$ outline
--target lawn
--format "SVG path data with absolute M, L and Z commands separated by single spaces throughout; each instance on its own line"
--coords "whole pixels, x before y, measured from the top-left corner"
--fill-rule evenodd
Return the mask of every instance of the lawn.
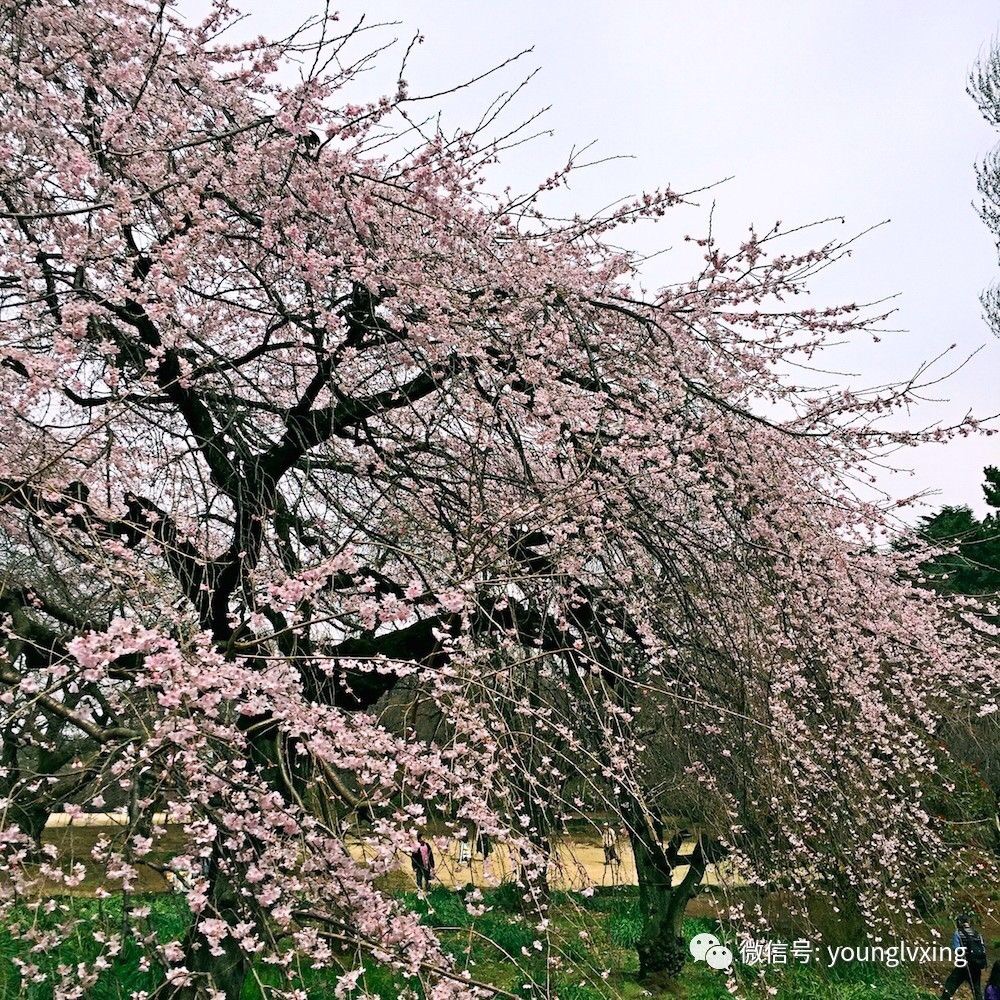
M 459 970 L 467 970 L 473 978 L 529 999 L 552 994 L 562 1000 L 635 1000 L 640 997 L 686 997 L 695 1000 L 720 1000 L 730 996 L 725 975 L 702 964 L 688 963 L 680 979 L 668 989 L 650 993 L 637 980 L 637 961 L 634 947 L 640 927 L 634 888 L 600 891 L 590 898 L 568 893 L 554 893 L 548 937 L 539 951 L 534 923 L 520 912 L 520 898 L 514 886 L 505 885 L 483 892 L 484 913 L 471 916 L 460 893 L 439 887 L 425 898 L 403 891 L 400 898 L 429 925 L 438 929 Z M 50 974 L 59 966 L 94 960 L 100 954 L 102 933 L 123 927 L 125 898 L 118 896 L 103 900 L 63 897 L 19 912 L 16 920 L 0 934 L 0 997 L 51 1000 Z M 928 970 L 922 991 L 902 971 L 858 964 L 827 971 L 816 966 L 794 965 L 770 970 L 767 984 L 759 983 L 754 969 L 737 965 L 738 995 L 770 1000 L 859 1000 L 863 997 L 916 1000 L 928 997 L 939 972 Z M 294 962 L 291 974 L 259 964 L 244 989 L 243 1000 L 272 1000 L 274 987 L 303 989 L 311 1000 L 333 1000 L 336 979 L 357 957 L 345 955 L 343 967 L 317 970 Z M 127 1000 L 135 991 L 152 989 L 163 980 L 160 969 L 143 967 L 136 941 L 128 939 L 86 995 L 91 1000 Z M 161 894 L 128 899 L 128 906 L 140 909 L 139 931 L 165 941 L 181 937 L 190 918 L 181 896 Z M 421 985 L 367 959 L 353 996 L 396 1000 L 403 996 L 422 997 Z M 51 932 L 56 945 L 41 955 L 30 955 L 18 932 L 30 921 Z M 684 931 L 687 938 L 710 931 L 725 939 L 726 929 L 708 917 L 686 919 Z M 30 961 L 38 972 L 22 975 L 17 961 Z M 71 932 L 61 930 L 71 915 L 79 921 Z

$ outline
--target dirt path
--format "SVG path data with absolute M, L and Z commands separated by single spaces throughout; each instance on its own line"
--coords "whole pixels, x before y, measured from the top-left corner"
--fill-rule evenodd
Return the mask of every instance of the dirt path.
M 636 885 L 636 875 L 633 856 L 624 837 L 619 844 L 620 863 L 605 866 L 603 849 L 598 843 L 565 837 L 555 839 L 549 874 L 550 885 L 555 889 L 582 890 L 592 886 Z M 70 821 L 68 816 L 56 814 L 46 828 L 44 840 L 59 848 L 60 856 L 82 863 L 87 871 L 83 881 L 72 890 L 72 894 L 90 896 L 104 886 L 104 873 L 91 857 L 91 851 L 100 837 L 113 836 L 115 827 L 123 824 L 123 818 L 112 814 L 88 814 Z M 486 863 L 479 855 L 469 860 L 466 845 L 453 838 L 432 837 L 438 863 L 435 877 L 442 885 L 459 888 L 470 883 L 483 886 L 496 885 L 515 876 L 518 864 L 504 845 L 497 846 Z M 164 826 L 162 836 L 157 837 L 149 865 L 141 865 L 135 891 L 154 893 L 171 891 L 171 886 L 160 870 L 183 848 L 180 827 Z M 703 881 L 707 884 L 740 884 L 731 874 L 712 866 Z M 348 849 L 360 861 L 367 860 L 364 844 L 348 839 Z M 66 888 L 53 883 L 42 888 L 44 894 L 66 893 Z M 398 866 L 401 872 L 411 876 L 409 858 L 400 856 Z M 674 870 L 675 884 L 687 873 L 687 866 Z M 681 853 L 688 853 L 694 846 L 693 840 Z M 154 820 L 161 827 L 163 817 L 157 816 Z
M 606 866 L 603 847 L 568 839 L 557 839 L 549 870 L 549 883 L 553 889 L 580 890 L 595 886 L 636 885 L 637 879 L 633 855 L 627 844 L 619 844 L 620 863 Z M 478 856 L 471 860 L 462 859 L 460 842 L 452 841 L 446 848 L 439 842 L 434 845 L 438 863 L 436 875 L 442 884 L 453 888 L 471 883 L 478 885 L 494 885 L 513 877 L 517 870 L 517 864 L 505 847 L 496 848 L 486 863 Z M 740 883 L 732 874 L 717 866 L 710 866 L 702 883 L 712 885 L 725 884 L 732 886 Z M 673 877 L 675 885 L 687 874 L 688 865 L 674 868 Z M 350 846 L 351 852 L 360 859 L 364 856 L 360 846 Z M 692 840 L 682 853 L 689 854 L 695 845 Z M 408 871 L 410 866 L 407 860 L 401 867 Z

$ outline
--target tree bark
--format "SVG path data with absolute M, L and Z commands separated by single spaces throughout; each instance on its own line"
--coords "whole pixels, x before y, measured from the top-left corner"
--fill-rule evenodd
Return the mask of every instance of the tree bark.
M 223 955 L 212 955 L 210 942 L 197 930 L 197 921 L 194 920 L 188 930 L 183 943 L 185 967 L 194 975 L 191 984 L 169 988 L 165 995 L 168 1000 L 203 1000 L 210 996 L 210 990 L 221 991 L 226 1000 L 240 1000 L 245 982 L 250 970 L 250 959 L 233 937 L 227 937 L 220 943 Z M 213 858 L 209 874 L 210 883 L 209 902 L 211 910 L 232 926 L 241 920 L 236 904 L 236 897 L 229 883 L 219 874 Z
M 644 816 L 636 816 L 633 810 L 627 827 L 635 861 L 639 893 L 639 905 L 642 918 L 642 932 L 637 946 L 640 979 L 647 981 L 654 979 L 671 979 L 680 973 L 685 960 L 685 946 L 680 932 L 686 901 L 680 906 L 672 884 L 672 866 L 665 850 Z
M 44 829 L 50 813 L 49 805 L 38 800 L 26 800 L 22 799 L 14 799 L 9 812 L 8 820 L 14 824 L 19 830 L 31 839 L 31 845 L 28 849 L 27 861 L 37 863 L 42 860 L 41 846 Z
M 699 888 L 708 864 L 722 856 L 718 846 L 699 837 L 691 855 L 681 855 L 680 851 L 686 839 L 684 833 L 676 833 L 666 845 L 662 839 L 662 826 L 641 803 L 635 802 L 626 811 L 629 838 L 635 861 L 639 893 L 639 904 L 643 926 L 637 947 L 640 979 L 649 982 L 663 982 L 676 978 L 688 957 L 682 930 L 687 904 Z M 673 878 L 674 868 L 689 865 L 683 878 L 675 886 Z

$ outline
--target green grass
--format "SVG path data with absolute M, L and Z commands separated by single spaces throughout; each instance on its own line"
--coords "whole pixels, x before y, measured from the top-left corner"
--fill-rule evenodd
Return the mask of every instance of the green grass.
M 414 892 L 406 892 L 401 898 L 405 905 L 414 912 L 420 914 L 422 922 L 434 928 L 459 928 L 469 926 L 472 921 L 461 895 L 443 887 L 435 887 L 424 898 Z
M 536 932 L 536 919 L 525 913 L 517 887 L 501 887 L 484 893 L 487 913 L 473 918 L 459 893 L 437 887 L 424 898 L 408 892 L 399 897 L 430 926 L 436 928 L 459 970 L 466 969 L 472 977 L 532 1000 L 544 995 L 545 983 L 560 1000 L 638 1000 L 649 997 L 725 1000 L 728 996 L 726 977 L 702 964 L 689 963 L 668 992 L 648 992 L 636 981 L 637 961 L 634 946 L 641 928 L 635 889 L 609 890 L 585 899 L 569 892 L 553 896 L 547 939 Z M 0 929 L 0 999 L 52 1000 L 51 982 L 24 982 L 11 959 L 27 957 L 27 942 L 18 939 L 17 927 L 55 928 L 77 922 L 61 939 L 60 947 L 34 959 L 41 972 L 53 973 L 58 965 L 92 961 L 102 950 L 94 932 L 122 929 L 124 918 L 122 896 L 103 901 L 63 898 L 53 913 L 25 908 L 16 913 L 10 927 Z M 737 968 L 743 987 L 739 994 L 758 1000 L 924 1000 L 929 996 L 910 980 L 904 970 L 857 964 L 830 969 L 793 964 L 769 969 L 767 985 L 777 991 L 771 995 L 756 982 L 756 969 Z M 313 969 L 301 961 L 288 972 L 260 963 L 245 986 L 242 1000 L 273 1000 L 273 987 L 304 989 L 311 1000 L 332 1000 L 339 969 Z M 154 989 L 163 977 L 159 968 L 140 969 L 139 944 L 127 938 L 113 965 L 86 994 L 89 1000 L 127 1000 L 134 991 Z M 191 917 L 180 897 L 159 895 L 129 902 L 151 908 L 144 929 L 154 931 L 162 942 L 182 937 Z M 380 1000 L 397 1000 L 401 995 L 424 996 L 419 983 L 368 960 L 352 1000 L 365 993 Z M 723 935 L 717 920 L 685 919 L 683 931 L 686 940 L 703 931 Z
M 818 969 L 806 965 L 790 966 L 774 979 L 778 989 L 777 1000 L 868 1000 L 875 997 L 885 1000 L 923 1000 L 937 994 L 929 994 L 911 982 L 903 971 L 860 963 L 829 969 Z
M 485 905 L 493 909 L 511 913 L 520 912 L 524 907 L 524 889 L 511 881 L 505 881 L 496 887 L 486 890 L 483 894 Z
M 613 943 L 620 948 L 635 948 L 641 939 L 643 928 L 643 921 L 637 907 L 611 914 L 607 921 L 608 933 Z
M 50 1000 L 52 995 L 51 978 L 59 965 L 74 965 L 93 962 L 102 952 L 104 947 L 95 935 L 119 931 L 124 923 L 123 896 L 101 901 L 73 898 L 61 899 L 50 913 L 43 908 L 17 910 L 8 925 L 0 930 L 0 997 L 22 997 L 26 1000 Z M 154 989 L 162 980 L 162 972 L 155 966 L 147 970 L 140 968 L 141 946 L 132 938 L 126 937 L 111 966 L 103 971 L 97 981 L 87 992 L 88 1000 L 127 1000 L 133 992 Z M 144 900 L 132 899 L 132 903 L 150 906 L 149 926 L 163 942 L 183 935 L 189 919 L 186 905 L 175 896 L 157 896 Z M 58 949 L 37 953 L 30 952 L 28 943 L 16 935 L 30 928 L 59 932 L 64 926 L 68 929 Z M 39 982 L 30 981 L 35 977 L 23 977 L 13 961 L 16 957 L 32 963 L 47 980 Z

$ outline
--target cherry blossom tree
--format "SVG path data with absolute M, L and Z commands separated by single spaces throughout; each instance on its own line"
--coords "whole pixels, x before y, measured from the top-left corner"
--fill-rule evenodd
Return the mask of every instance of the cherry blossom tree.
M 0 831 L 3 906 L 37 905 L 39 877 L 72 886 L 83 874 L 43 847 L 27 813 L 125 794 L 130 822 L 94 850 L 110 891 L 130 894 L 161 829 L 149 817 L 161 803 L 186 840 L 178 858 L 193 919 L 186 937 L 165 944 L 150 933 L 138 899 L 94 966 L 66 971 L 58 996 L 83 997 L 129 935 L 160 968 L 174 997 L 237 997 L 257 961 L 288 969 L 297 957 L 341 969 L 344 996 L 358 983 L 360 953 L 420 979 L 435 999 L 490 992 L 443 950 L 433 931 L 379 890 L 376 878 L 397 864 L 432 810 L 489 832 L 517 854 L 543 942 L 548 831 L 571 777 L 619 811 L 636 846 L 647 927 L 640 954 L 644 974 L 677 968 L 677 920 L 696 879 L 671 886 L 678 845 L 663 840 L 659 814 L 669 800 L 711 822 L 704 860 L 725 855 L 744 879 L 850 892 L 869 915 L 907 908 L 914 857 L 932 858 L 939 842 L 915 789 L 934 759 L 927 742 L 944 701 L 996 701 L 996 670 L 965 628 L 966 604 L 910 583 L 922 555 L 878 546 L 896 511 L 857 488 L 885 453 L 924 438 L 904 425 L 920 379 L 873 392 L 810 388 L 795 376 L 831 342 L 878 332 L 878 307 L 800 305 L 810 279 L 849 249 L 837 241 L 797 250 L 804 233 L 776 226 L 728 251 L 706 237 L 700 273 L 652 294 L 643 290 L 637 258 L 615 247 L 612 234 L 685 200 L 666 188 L 591 217 L 552 218 L 544 199 L 573 172 L 573 160 L 528 194 L 494 193 L 483 176 L 515 135 L 489 139 L 494 111 L 475 130 L 448 134 L 423 121 L 401 75 L 397 94 L 362 104 L 343 96 L 370 58 L 328 13 L 283 40 L 232 40 L 236 14 L 222 2 L 198 25 L 146 0 L 5 1 L 0 24 L 0 380 L 3 392 L 0 515 L 4 552 Z M 442 723 L 428 736 L 383 709 L 403 687 L 434 706 Z M 339 809 L 364 810 L 367 826 L 349 843 L 335 820 Z M 41 760 L 65 739 L 79 748 L 71 760 Z M 39 951 L 55 938 L 33 926 L 25 937 Z M 980 678 L 978 693 L 960 681 L 959 664 Z
M 987 52 L 981 55 L 969 75 L 967 91 L 976 104 L 985 121 L 995 130 L 1000 129 L 1000 49 L 994 41 Z M 980 197 L 978 208 L 981 219 L 996 240 L 1000 253 L 1000 147 L 995 146 L 976 166 L 977 191 Z M 992 286 L 983 291 L 981 298 L 984 317 L 995 332 L 1000 331 L 1000 288 Z

